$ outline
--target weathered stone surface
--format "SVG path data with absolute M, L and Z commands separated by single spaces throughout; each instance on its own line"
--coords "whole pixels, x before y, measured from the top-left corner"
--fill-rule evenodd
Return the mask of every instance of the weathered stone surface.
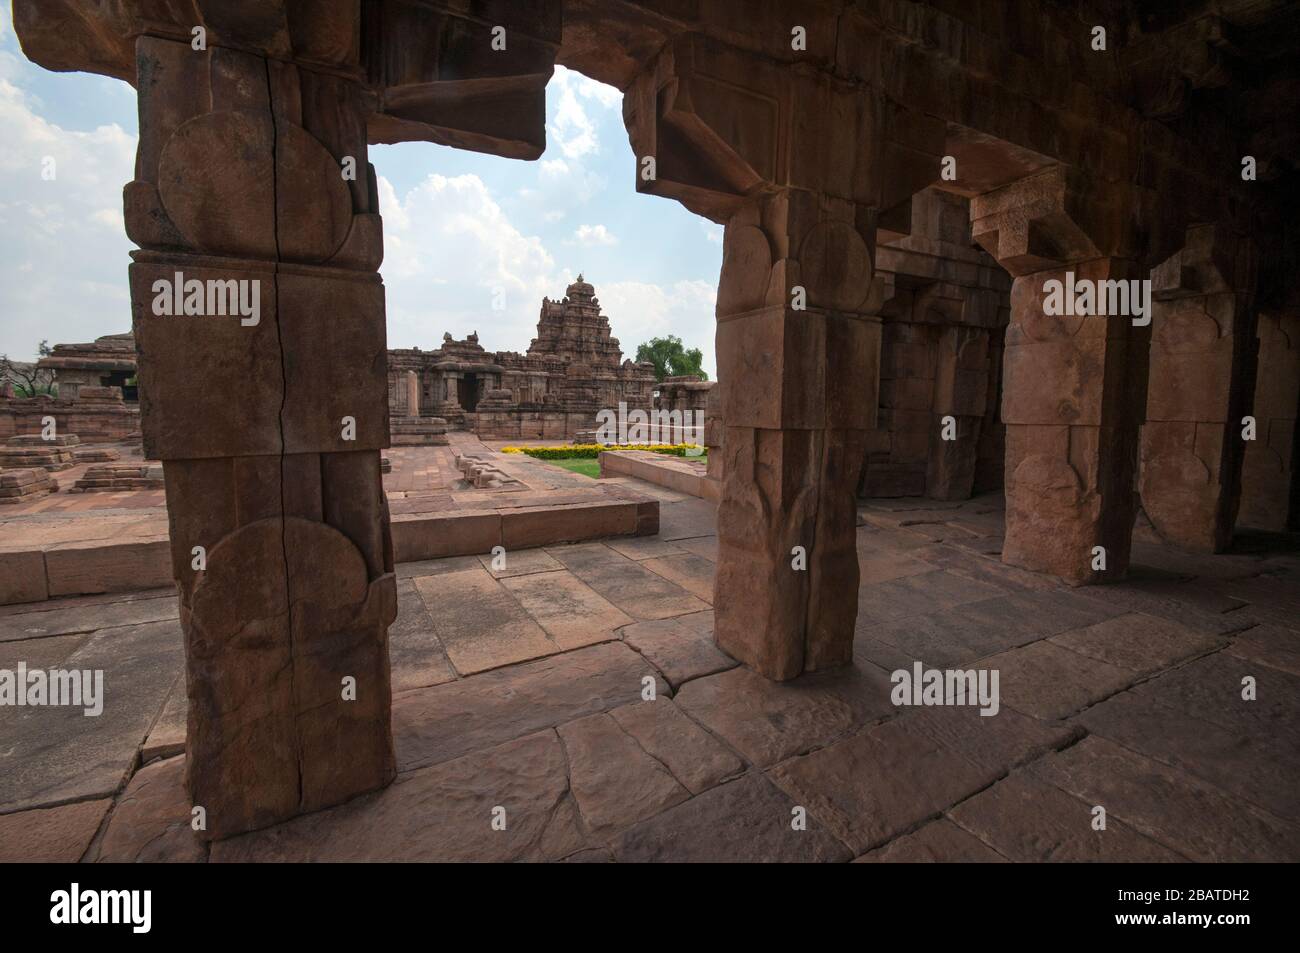
M 1032 765 L 1029 773 L 1070 793 L 1086 804 L 1105 806 L 1108 817 L 1119 820 L 1191 860 L 1206 862 L 1285 861 L 1295 858 L 1300 847 L 1300 829 L 1251 806 L 1232 799 L 1206 783 L 1095 736 Z
M 929 816 L 942 811 L 985 786 L 1011 768 L 1057 744 L 1068 734 L 1050 732 L 1005 710 L 992 718 L 948 708 L 930 709 L 888 721 L 803 756 L 784 761 L 768 772 L 773 781 L 859 854 L 887 842 Z
M 944 570 L 935 570 L 863 587 L 859 592 L 859 618 L 864 616 L 870 622 L 890 622 L 909 616 L 928 613 L 1000 595 L 1000 589 Z
M 92 636 L 72 635 L 5 643 L 0 667 L 14 669 L 20 659 L 30 668 L 103 671 L 103 712 L 96 717 L 86 717 L 83 707 L 38 707 L 6 708 L 6 769 L 0 773 L 0 806 L 11 809 L 42 805 L 53 801 L 103 796 L 116 790 L 126 777 L 145 738 L 183 664 L 183 642 L 176 622 L 165 621 L 121 628 L 103 629 Z
M 714 563 L 706 558 L 693 554 L 685 554 L 660 556 L 642 561 L 643 566 L 671 581 L 706 603 L 712 604 L 714 585 Z
M 1043 719 L 1062 719 L 1128 686 L 1135 677 L 1132 672 L 1074 652 L 1048 641 L 1041 641 L 979 661 L 979 668 L 999 671 L 1001 703 L 1029 715 Z
M 45 573 L 45 561 L 43 551 L 0 552 L 0 604 L 30 603 L 49 599 L 48 584 Z
M 107 798 L 74 803 L 46 809 L 38 809 L 0 815 L 0 863 L 78 863 L 87 850 L 111 804 Z
M 143 767 L 134 775 L 114 806 L 94 858 L 98 862 L 126 863 L 143 862 L 193 862 L 206 860 L 207 848 L 193 830 L 191 803 L 184 784 L 184 758 L 176 757 Z
M 392 691 L 396 693 L 439 684 L 456 679 L 456 672 L 448 658 L 430 614 L 414 583 L 408 579 L 398 581 L 397 617 L 389 630 L 389 655 L 392 673 Z
M 472 678 L 402 694 L 394 699 L 394 728 L 400 769 L 405 771 L 446 760 L 640 699 L 644 677 L 654 677 L 654 671 L 635 653 L 622 644 L 608 643 L 478 675 Z M 656 680 L 658 693 L 670 692 L 661 680 Z
M 744 770 L 744 762 L 724 745 L 684 715 L 671 699 L 659 698 L 652 702 L 644 702 L 613 709 L 609 715 L 650 755 L 665 765 L 676 779 L 694 794 L 699 794 L 723 781 L 739 774 Z
M 1245 631 L 1235 637 L 1227 649 L 1230 654 L 1250 661 L 1259 662 L 1300 677 L 1300 632 L 1277 625 L 1261 625 Z
M 904 835 L 891 842 L 856 859 L 854 863 L 883 863 L 888 862 L 909 863 L 928 862 L 1005 863 L 1006 858 L 944 817 L 925 825 L 915 832 Z
M 708 604 L 696 598 L 676 584 L 651 571 L 638 562 L 622 556 L 599 543 L 567 547 L 555 547 L 547 551 L 579 579 L 621 610 L 637 620 L 660 619 L 708 609 Z
M 1221 640 L 1211 635 L 1190 630 L 1173 621 L 1141 613 L 1127 613 L 1089 626 L 1052 636 L 1049 641 L 1071 651 L 1128 671 L 1136 675 L 1144 675 L 1166 668 L 1183 659 L 1207 652 L 1223 644 Z
M 548 572 L 563 569 L 562 565 L 555 560 L 543 549 L 527 549 L 504 554 L 504 568 L 499 569 L 493 568 L 498 558 L 493 555 L 480 555 L 477 560 L 494 578 L 500 579 L 540 572 Z
M 606 837 L 687 799 L 690 794 L 659 761 L 652 757 L 609 714 L 597 714 L 563 725 L 558 730 L 568 761 L 570 787 L 586 826 L 598 837 Z
M 845 861 L 851 856 L 847 848 L 828 833 L 814 816 L 807 819 L 807 830 L 792 830 L 794 804 L 760 775 L 752 774 L 715 788 L 630 829 L 612 844 L 618 862 L 778 862 Z
M 583 829 L 569 790 L 562 744 L 554 731 L 546 730 L 441 764 L 401 775 L 391 786 L 338 807 L 302 816 L 273 828 L 214 843 L 210 857 L 213 862 L 368 861 L 464 861 L 487 862 L 554 860 L 568 857 L 592 845 Z M 505 830 L 493 830 L 494 808 L 504 808 Z
M 632 623 L 633 619 L 612 605 L 572 574 L 562 570 L 511 577 L 502 580 L 502 585 L 563 651 L 617 638 L 617 629 Z
M 430 577 L 417 577 L 413 583 L 427 606 L 431 608 L 435 630 L 450 659 L 460 673 L 469 674 L 551 654 L 560 650 L 560 646 L 530 617 L 499 581 L 495 580 L 480 566 L 472 569 Z
M 35 638 L 53 635 L 85 632 L 179 618 L 175 592 L 160 593 L 156 591 L 119 596 L 117 601 L 70 605 L 64 609 L 59 601 L 48 602 L 27 612 L 0 615 L 0 641 Z
M 141 763 L 146 763 L 159 758 L 171 758 L 184 753 L 187 731 L 188 703 L 184 681 L 182 677 L 172 686 L 161 711 L 149 732 L 140 752 Z
M 774 683 L 746 667 L 738 667 L 729 671 L 690 681 L 680 691 L 675 701 L 693 719 L 724 740 L 753 764 L 763 768 L 792 756 L 825 745 L 895 710 L 889 700 L 889 680 L 878 671 L 853 668 L 803 678 L 787 684 Z
M 687 540 L 670 541 L 659 536 L 622 539 L 611 539 L 606 544 L 617 553 L 631 559 L 644 560 L 679 554 L 688 551 Z
M 654 665 L 675 688 L 695 678 L 732 668 L 738 663 L 717 648 L 713 641 L 713 612 L 699 612 L 667 619 L 638 623 L 626 627 L 620 631 L 621 638 Z
M 685 540 L 717 536 L 717 506 L 706 501 L 691 499 L 686 499 L 678 502 L 661 504 L 659 537 L 663 540 L 683 544 Z
M 950 809 L 948 816 L 1008 859 L 1018 862 L 1180 862 L 1186 859 L 1117 820 L 1108 816 L 1106 830 L 1093 830 L 1094 818 L 1091 805 L 1024 773 L 1015 773 Z
M 1194 775 L 1242 801 L 1252 803 L 1284 819 L 1300 823 L 1300 797 L 1294 781 L 1300 774 L 1300 732 L 1288 721 L 1268 733 L 1223 727 L 1211 717 L 1199 717 L 1197 712 L 1168 706 L 1163 692 L 1124 692 L 1082 713 L 1077 720 L 1091 732 L 1146 757 Z

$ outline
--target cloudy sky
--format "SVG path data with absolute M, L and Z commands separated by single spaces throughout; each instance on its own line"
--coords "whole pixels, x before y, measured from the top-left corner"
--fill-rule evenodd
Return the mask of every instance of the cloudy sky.
M 547 151 L 536 163 L 510 160 L 421 143 L 371 147 L 370 158 L 378 172 L 386 251 L 381 271 L 387 288 L 389 347 L 437 347 L 445 330 L 460 338 L 477 329 L 486 348 L 525 351 L 534 334 L 542 296 L 559 297 L 580 271 L 592 282 L 628 358 L 642 341 L 671 333 L 705 352 L 705 369 L 714 376 L 714 300 L 721 259 L 721 229 L 672 202 L 634 192 L 635 162 L 621 118 L 620 92 L 558 67 L 547 95 Z M 0 353 L 31 360 L 41 339 L 55 343 L 87 341 L 131 326 L 126 271 L 130 246 L 122 227 L 121 189 L 132 178 L 137 127 L 134 90 L 120 81 L 81 73 L 59 74 L 43 71 L 22 57 L 4 2 L 0 12 Z M 48 155 L 57 163 L 54 181 L 42 179 L 42 163 Z M 492 310 L 495 289 L 504 289 L 504 310 Z

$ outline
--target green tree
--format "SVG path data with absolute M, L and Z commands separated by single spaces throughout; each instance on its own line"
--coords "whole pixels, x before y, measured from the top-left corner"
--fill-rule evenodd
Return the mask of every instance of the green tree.
M 703 354 L 699 348 L 686 349 L 681 339 L 673 334 L 666 337 L 656 337 L 638 347 L 636 357 L 637 362 L 649 362 L 654 365 L 656 380 L 662 382 L 666 377 L 674 376 L 697 375 L 703 380 L 708 380 L 708 376 L 702 369 Z

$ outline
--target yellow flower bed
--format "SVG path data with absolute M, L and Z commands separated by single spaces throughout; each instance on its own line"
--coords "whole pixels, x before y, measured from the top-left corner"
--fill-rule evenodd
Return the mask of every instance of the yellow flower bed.
M 502 448 L 502 453 L 521 453 L 540 459 L 595 458 L 603 451 L 614 450 L 641 450 L 679 456 L 701 455 L 705 448 L 698 444 L 634 444 L 622 445 L 580 444 L 557 446 L 534 447 L 524 446 L 510 446 Z

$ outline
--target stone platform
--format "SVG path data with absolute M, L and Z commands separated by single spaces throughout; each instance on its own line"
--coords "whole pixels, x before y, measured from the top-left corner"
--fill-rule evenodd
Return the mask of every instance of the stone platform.
M 0 749 L 15 768 L 0 772 L 0 860 L 173 861 L 435 860 L 1135 861 L 1295 861 L 1300 858 L 1300 585 L 1294 538 L 1242 538 L 1235 556 L 1191 557 L 1144 539 L 1136 545 L 1132 578 L 1123 584 L 1074 590 L 998 563 L 1002 518 L 999 499 L 924 505 L 902 501 L 863 509 L 856 543 L 862 579 L 853 666 L 778 685 L 739 666 L 712 645 L 711 580 L 717 550 L 713 506 L 663 490 L 660 531 L 653 536 L 509 552 L 505 569 L 493 570 L 490 557 L 459 557 L 399 566 L 399 615 L 390 632 L 398 780 L 384 791 L 209 847 L 192 837 L 182 780 L 185 710 L 182 650 L 175 600 L 168 591 L 92 597 L 0 609 L 0 665 L 103 667 L 111 703 L 97 720 L 57 709 L 33 709 L 0 721 Z M 914 663 L 999 669 L 1002 707 L 990 718 L 970 708 L 897 708 L 891 702 L 890 672 Z M 1107 830 L 1092 830 L 1095 805 L 1107 808 Z M 807 830 L 791 829 L 793 808 L 807 809 Z M 1241 682 L 1254 677 L 1258 701 L 1242 700 Z M 490 827 L 497 805 L 508 813 L 505 832 Z M 656 686 L 655 701 L 642 700 L 646 678 Z
M 599 459 L 602 478 L 622 476 L 632 477 L 715 503 L 721 500 L 721 481 L 709 478 L 703 463 L 698 459 L 677 457 L 650 451 L 615 450 L 600 452 Z
M 521 547 L 622 535 L 653 533 L 658 525 L 658 498 L 651 488 L 589 479 L 537 461 L 498 453 L 466 434 L 455 434 L 453 447 L 398 447 L 386 451 L 392 470 L 382 477 L 389 502 L 395 560 L 401 562 L 490 552 L 494 546 Z M 75 595 L 138 590 L 172 585 L 164 491 L 108 485 L 96 492 L 8 505 L 0 522 L 0 605 Z M 505 479 L 500 485 L 477 488 L 467 483 L 453 460 L 458 451 L 490 461 Z M 69 470 L 65 479 L 90 480 L 98 464 Z

